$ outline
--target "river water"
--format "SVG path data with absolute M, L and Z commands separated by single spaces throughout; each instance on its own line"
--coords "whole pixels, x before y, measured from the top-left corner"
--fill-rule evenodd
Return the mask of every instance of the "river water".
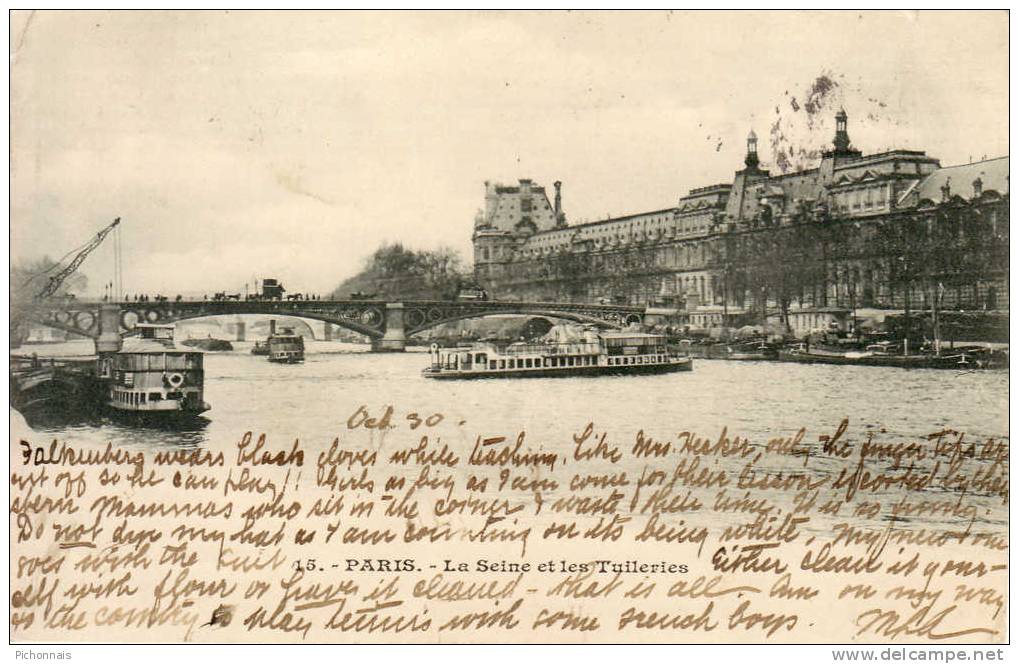
M 432 381 L 419 374 L 428 363 L 427 353 L 373 354 L 364 345 L 309 340 L 304 364 L 279 365 L 249 353 L 251 343 L 236 343 L 234 352 L 206 353 L 206 399 L 212 407 L 202 424 L 187 431 L 134 427 L 111 421 L 36 425 L 39 442 L 55 439 L 73 444 L 87 442 L 149 448 L 184 446 L 223 450 L 230 459 L 243 432 L 265 433 L 271 449 L 288 449 L 296 437 L 313 458 L 336 438 L 349 439 L 347 420 L 363 404 L 373 416 L 381 415 L 386 404 L 394 407 L 394 423 L 405 424 L 407 413 L 443 415 L 443 426 L 435 429 L 464 454 L 470 450 L 477 435 L 505 435 L 510 441 L 524 429 L 528 447 L 565 452 L 572 449 L 571 436 L 592 422 L 596 432 L 607 432 L 607 440 L 628 451 L 638 430 L 660 441 L 673 441 L 684 430 L 715 441 L 725 426 L 729 436 L 749 437 L 758 446 L 777 436 L 792 436 L 805 426 L 804 444 L 818 445 L 818 435 L 833 432 L 843 418 L 849 418 L 848 438 L 858 442 L 870 431 L 887 441 L 912 441 L 945 427 L 966 432 L 966 440 L 1008 439 L 1008 373 L 999 371 L 969 372 L 712 360 L 695 360 L 694 371 L 655 376 L 457 381 Z M 40 356 L 89 354 L 91 341 L 19 348 L 18 353 L 38 352 Z M 1008 513 L 1000 498 L 987 500 L 986 519 L 1003 525 Z M 397 443 L 375 433 L 369 443 L 382 449 Z M 417 439 L 402 426 L 398 443 L 404 447 Z

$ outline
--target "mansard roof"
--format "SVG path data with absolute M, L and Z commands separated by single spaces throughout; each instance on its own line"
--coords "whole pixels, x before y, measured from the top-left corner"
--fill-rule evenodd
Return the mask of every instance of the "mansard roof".
M 662 214 L 670 214 L 676 211 L 676 207 L 669 207 L 645 212 L 634 213 L 616 217 L 612 217 L 605 219 L 574 224 L 570 224 L 569 229 L 577 229 L 588 228 L 601 225 L 613 224 L 619 222 L 623 222 L 643 217 Z M 558 231 L 563 229 L 554 229 Z
M 919 181 L 903 193 L 899 201 L 900 206 L 910 195 L 916 196 L 916 200 L 927 199 L 933 201 L 943 200 L 942 189 L 947 183 L 951 194 L 957 194 L 969 198 L 974 196 L 973 183 L 978 177 L 981 181 L 983 191 L 995 191 L 1002 195 L 1009 192 L 1009 155 L 973 163 L 940 168 Z
M 850 173 L 843 173 L 838 175 L 830 186 L 833 188 L 867 183 L 881 180 L 902 179 L 908 179 L 917 177 L 911 173 L 891 172 L 883 173 L 879 171 L 874 171 L 867 168 L 864 172 L 854 175 Z
M 496 184 L 494 186 L 496 194 L 516 194 L 523 193 L 522 187 L 518 185 L 506 185 Z M 544 186 L 534 184 L 530 184 L 529 194 L 541 194 L 546 193 Z M 531 182 L 529 179 L 525 182 Z
M 686 195 L 680 198 L 680 201 L 692 200 L 702 197 L 715 195 L 729 192 L 732 188 L 732 183 L 720 183 L 691 189 Z

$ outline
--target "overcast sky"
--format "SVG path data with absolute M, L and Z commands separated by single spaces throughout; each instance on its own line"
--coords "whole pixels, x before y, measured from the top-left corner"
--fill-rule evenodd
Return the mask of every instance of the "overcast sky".
M 451 245 L 469 260 L 472 217 L 483 204 L 485 179 L 510 183 L 527 176 L 548 187 L 562 179 L 564 208 L 571 222 L 671 206 L 690 188 L 728 181 L 742 163 L 747 130 L 755 129 L 765 165 L 773 161 L 771 141 L 816 147 L 830 140 L 833 110 L 845 105 L 853 144 L 867 153 L 897 147 L 924 150 L 947 165 L 1008 154 L 1008 13 L 665 13 L 250 13 L 232 12 L 42 12 L 12 17 L 12 260 L 64 255 L 118 215 L 123 218 L 124 292 L 237 292 L 255 277 L 279 277 L 291 291 L 327 292 L 356 271 L 379 243 L 398 240 L 417 249 Z M 98 249 L 82 268 L 96 292 L 112 275 L 112 245 Z

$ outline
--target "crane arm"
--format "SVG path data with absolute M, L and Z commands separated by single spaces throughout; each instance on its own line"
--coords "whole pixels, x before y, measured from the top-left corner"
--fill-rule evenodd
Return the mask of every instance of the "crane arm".
M 35 296 L 39 300 L 52 296 L 69 276 L 74 273 L 89 254 L 102 243 L 105 238 L 120 222 L 119 216 L 111 224 L 104 228 L 86 245 L 79 251 L 67 266 L 63 268 L 56 274 L 50 277 L 45 287 Z

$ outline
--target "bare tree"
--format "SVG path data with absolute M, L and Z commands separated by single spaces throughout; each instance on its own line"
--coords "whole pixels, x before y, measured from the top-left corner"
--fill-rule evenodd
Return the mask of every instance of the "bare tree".
M 362 270 L 356 275 L 342 282 L 333 292 L 333 298 L 344 298 L 355 292 L 367 293 L 382 298 L 446 299 L 454 298 L 462 283 L 470 280 L 466 266 L 456 250 L 445 246 L 435 250 L 416 251 L 407 249 L 400 243 L 382 245 L 366 259 Z

